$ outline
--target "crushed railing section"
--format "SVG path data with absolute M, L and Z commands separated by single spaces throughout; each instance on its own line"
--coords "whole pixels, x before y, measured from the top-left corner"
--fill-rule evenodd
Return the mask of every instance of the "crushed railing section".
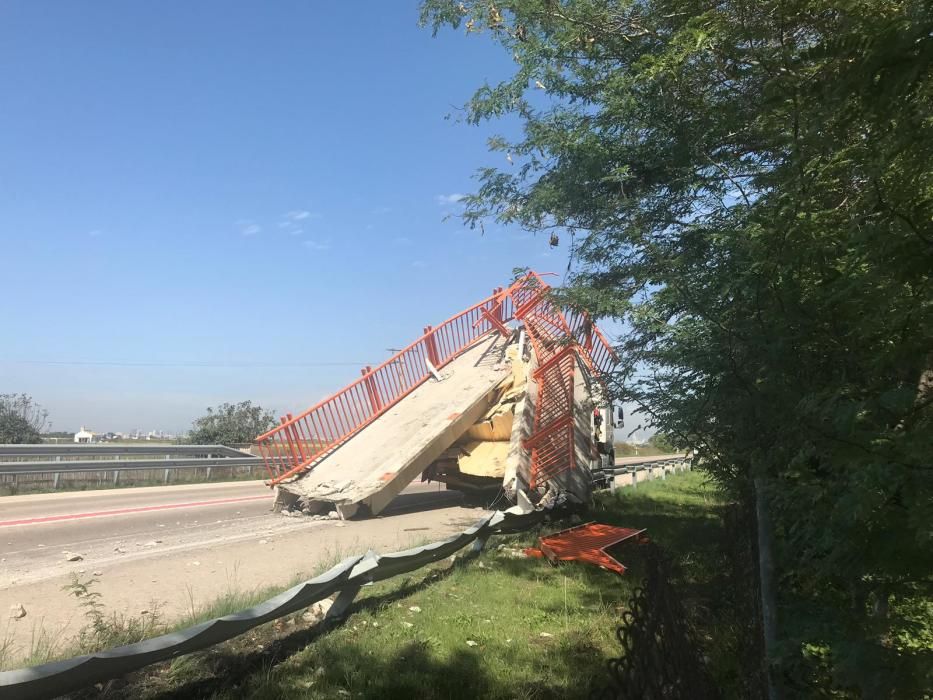
M 574 466 L 573 394 L 575 357 L 579 357 L 597 378 L 609 372 L 617 360 L 614 351 L 589 317 L 583 312 L 561 310 L 551 301 L 550 288 L 536 272 L 529 272 L 507 288 L 496 288 L 491 296 L 435 327 L 426 325 L 423 336 L 376 368 L 364 367 L 358 380 L 298 416 L 283 415 L 280 425 L 255 439 L 273 485 L 308 470 L 331 451 L 391 408 L 432 375 L 488 333 L 511 334 L 510 321 L 523 321 L 540 365 L 534 376 L 539 385 L 533 433 L 524 446 L 532 452 L 531 488 Z
M 440 369 L 490 331 L 509 332 L 505 324 L 512 319 L 511 304 L 496 303 L 502 288 L 494 290 L 493 295 L 435 327 L 426 326 L 422 336 L 375 369 L 368 367 L 361 370 L 361 377 L 342 390 L 297 416 L 284 415 L 279 426 L 255 439 L 273 485 L 311 468 L 326 454 L 365 427 L 396 404 L 431 376 L 433 369 Z
M 516 320 L 522 321 L 531 340 L 539 364 L 534 376 L 538 388 L 532 433 L 523 443 L 531 452 L 530 487 L 534 489 L 558 475 L 575 467 L 574 421 L 574 393 L 576 358 L 580 359 L 598 379 L 609 373 L 617 360 L 615 352 L 587 314 L 571 310 L 566 311 L 556 306 L 550 294 L 550 288 L 536 272 L 530 272 L 499 294 L 500 300 L 511 299 Z

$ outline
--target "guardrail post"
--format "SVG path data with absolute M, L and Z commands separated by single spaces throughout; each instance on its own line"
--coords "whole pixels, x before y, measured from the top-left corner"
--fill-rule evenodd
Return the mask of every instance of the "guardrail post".
M 325 616 L 325 619 L 331 620 L 342 617 L 360 590 L 361 586 L 348 586 L 340 591 Z
M 637 469 L 633 469 L 631 473 L 632 477 L 632 486 L 633 488 L 637 488 L 637 483 L 638 479 L 637 477 L 638 471 Z
M 60 472 L 55 472 L 53 476 L 53 489 L 58 489 L 59 485 L 61 474 Z
M 113 477 L 113 485 L 116 486 L 118 485 L 120 470 L 116 469 L 118 470 L 114 470 Z
M 164 484 L 168 484 L 170 476 L 171 470 L 167 468 L 164 471 Z
M 206 469 L 206 479 L 210 481 L 212 469 L 209 465 Z
M 480 553 L 484 548 L 488 538 L 479 538 L 475 539 L 471 546 L 471 553 L 476 554 Z

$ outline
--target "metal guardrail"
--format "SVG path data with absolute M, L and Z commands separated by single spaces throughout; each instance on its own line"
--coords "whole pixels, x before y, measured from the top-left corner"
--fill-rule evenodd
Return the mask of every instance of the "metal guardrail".
M 88 472 L 131 471 L 136 470 L 201 468 L 239 466 L 262 466 L 262 459 L 258 457 L 222 457 L 217 458 L 159 459 L 106 460 L 61 461 L 0 462 L 0 475 L 36 474 Z
M 64 474 L 111 473 L 114 486 L 119 483 L 121 473 L 126 471 L 135 472 L 162 470 L 162 483 L 169 483 L 173 471 L 184 469 L 207 469 L 206 477 L 210 479 L 212 469 L 237 467 L 251 469 L 264 465 L 262 459 L 240 450 L 221 445 L 135 446 L 111 445 L 2 445 L 0 452 L 0 482 L 17 487 L 17 479 L 21 476 L 52 475 L 52 489 L 59 488 Z M 151 455 L 164 455 L 160 458 L 152 458 Z
M 16 444 L 14 445 L 0 445 L 0 458 L 31 458 L 76 456 L 87 457 L 100 456 L 104 457 L 146 455 L 206 455 L 232 457 L 243 457 L 247 452 L 223 445 L 122 445 L 88 444 L 55 445 L 47 444 Z
M 328 571 L 251 608 L 202 623 L 184 630 L 109 650 L 23 669 L 0 672 L 0 697 L 13 697 L 23 700 L 54 697 L 138 670 L 152 664 L 203 649 L 230 639 L 258 626 L 297 611 L 338 592 L 325 620 L 342 617 L 362 586 L 415 570 L 425 565 L 448 557 L 470 544 L 477 554 L 491 535 L 519 531 L 540 521 L 541 513 L 510 513 L 498 511 L 489 515 L 458 535 L 416 548 L 383 555 L 373 552 L 344 560 Z
M 660 459 L 654 458 L 645 459 L 644 461 L 632 462 L 624 464 L 617 464 L 612 468 L 604 471 L 609 471 L 616 475 L 649 469 L 657 466 L 679 464 L 690 460 L 686 457 L 678 456 L 674 457 Z
M 639 473 L 647 472 L 647 482 L 653 479 L 655 469 L 661 468 L 660 478 L 665 479 L 670 467 L 675 472 L 691 469 L 691 457 L 684 455 L 678 455 L 670 457 L 647 457 L 642 461 L 634 461 L 623 464 L 616 464 L 611 467 L 594 470 L 592 483 L 595 488 L 613 488 L 629 486 L 637 487 Z M 627 475 L 631 476 L 630 482 L 623 478 Z

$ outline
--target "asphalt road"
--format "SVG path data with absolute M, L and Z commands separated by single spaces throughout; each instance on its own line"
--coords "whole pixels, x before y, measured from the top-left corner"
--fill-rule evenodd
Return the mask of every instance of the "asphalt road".
M 54 561 L 61 561 L 65 552 L 84 552 L 91 546 L 110 542 L 144 546 L 155 539 L 162 540 L 207 541 L 217 536 L 226 540 L 240 532 L 248 536 L 268 521 L 273 500 L 272 491 L 261 481 L 250 481 L 135 488 L 1 497 L 0 502 L 0 559 L 8 564 L 17 563 L 15 580 L 22 581 Z M 389 507 L 387 514 L 453 506 L 462 502 L 461 494 L 440 489 L 438 484 L 415 484 L 409 486 Z M 5 567 L 0 566 L 0 586 L 5 585 L 2 574 Z
M 109 613 L 147 615 L 154 610 L 170 621 L 231 591 L 248 591 L 272 585 L 283 587 L 307 578 L 346 557 L 368 551 L 397 551 L 458 532 L 475 523 L 483 509 L 460 505 L 462 497 L 435 484 L 413 484 L 377 517 L 351 522 L 285 516 L 271 512 L 272 492 L 261 482 L 236 482 L 0 497 L 0 615 L 9 610 L 26 610 L 25 617 L 0 618 L 0 643 L 14 659 L 28 655 L 32 640 L 43 638 L 64 642 L 86 625 L 85 611 L 68 589 L 76 577 L 91 584 Z

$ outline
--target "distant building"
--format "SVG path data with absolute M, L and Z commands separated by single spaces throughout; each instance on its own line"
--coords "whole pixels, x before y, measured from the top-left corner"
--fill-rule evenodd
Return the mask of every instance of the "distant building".
M 78 432 L 74 434 L 74 443 L 79 443 L 86 444 L 91 443 L 96 441 L 96 437 L 95 434 L 89 431 L 83 426 Z

